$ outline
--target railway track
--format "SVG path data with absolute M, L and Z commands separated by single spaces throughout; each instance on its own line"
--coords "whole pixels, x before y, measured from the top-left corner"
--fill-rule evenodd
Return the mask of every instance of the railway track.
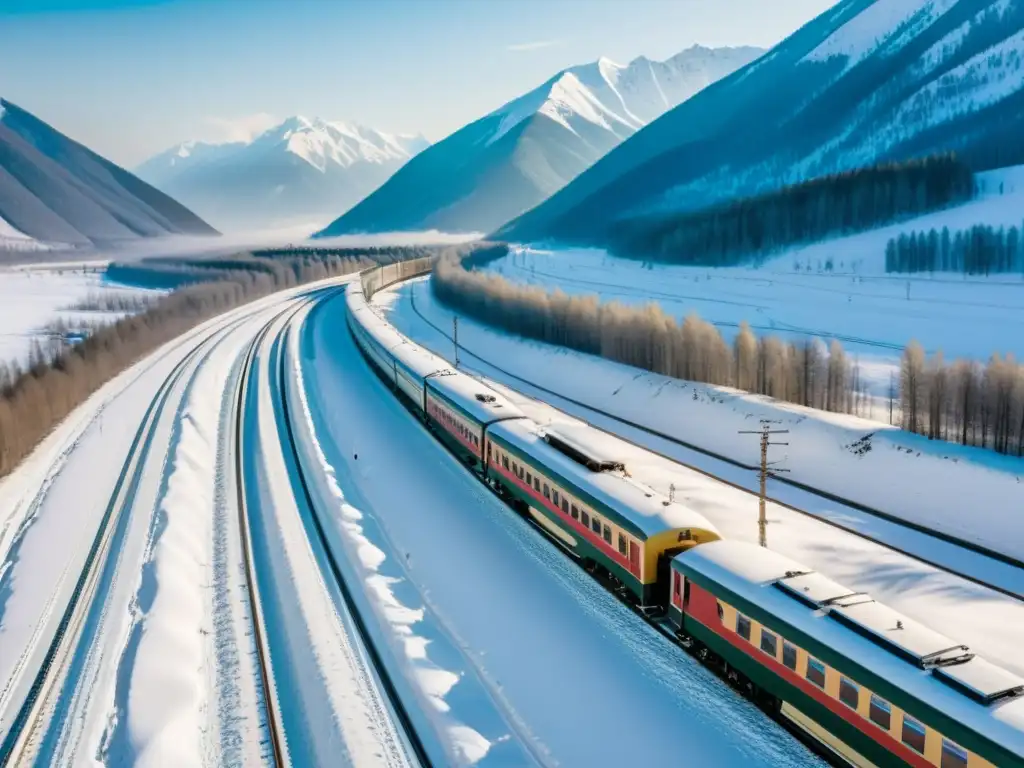
M 1003 565 L 1024 570 L 1024 562 L 1004 554 L 954 536 L 933 530 L 890 514 L 781 476 L 771 475 L 774 481 L 800 490 L 825 500 L 841 504 L 868 515 L 947 544 L 951 544 Z M 532 382 L 467 348 L 460 344 L 460 354 L 474 358 L 512 380 L 633 429 L 744 470 L 754 472 L 757 468 L 616 415 Z M 950 566 L 937 559 L 918 554 L 879 538 L 800 508 L 776 498 L 767 497 L 771 503 L 889 549 L 922 563 L 1015 599 L 1024 602 L 1024 594 Z M 748 494 L 754 495 L 749 488 L 645 445 L 641 445 L 618 433 L 613 434 L 591 423 L 595 428 L 660 457 Z M 414 289 L 411 293 L 411 302 L 414 313 L 426 324 L 449 341 L 453 341 L 452 336 L 425 316 L 416 305 Z
M 370 661 L 391 712 L 405 739 L 405 749 L 419 766 L 425 768 L 446 763 L 445 756 L 438 756 L 438 761 L 432 758 L 431 751 L 418 732 L 412 715 L 372 636 L 365 618 L 344 576 L 321 519 L 321 513 L 311 491 L 295 434 L 293 413 L 287 394 L 286 369 L 290 342 L 287 331 L 292 318 L 302 307 L 294 310 L 278 338 L 277 379 L 285 428 L 284 448 L 293 461 L 302 499 L 310 511 L 314 529 L 330 566 L 331 575 L 335 580 L 358 634 L 358 639 Z M 342 288 L 328 291 L 321 297 L 325 300 Z
M 208 346 L 232 330 L 246 318 L 240 318 L 201 339 L 173 368 L 152 399 L 136 433 L 86 557 L 84 565 L 40 665 L 33 678 L 24 699 L 2 734 L 0 745 L 0 766 L 14 765 L 27 761 L 38 744 L 39 727 L 56 702 L 50 698 L 58 691 L 67 662 L 75 652 L 83 625 L 87 618 L 110 555 L 112 542 L 123 518 L 131 507 L 156 430 L 170 397 L 186 371 Z
M 243 418 L 248 391 L 248 384 L 256 352 L 264 341 L 271 328 L 290 309 L 286 309 L 271 318 L 249 342 L 241 369 L 234 404 L 233 433 L 228 444 L 233 445 L 239 529 L 250 613 L 252 620 L 253 631 L 270 752 L 275 766 L 281 767 L 289 765 L 287 746 L 280 715 L 277 694 L 272 672 L 269 643 L 264 630 L 265 625 L 256 577 L 248 509 L 246 499 L 243 454 L 244 431 Z
M 241 535 L 245 575 L 255 641 L 270 755 L 275 766 L 288 766 L 292 763 L 271 660 L 271 641 L 267 634 L 257 576 L 257 567 L 252 538 L 252 523 L 245 493 L 244 448 L 245 438 L 244 415 L 254 363 L 259 350 L 269 344 L 272 330 L 278 325 L 272 347 L 271 365 L 278 364 L 274 372 L 281 395 L 279 405 L 282 409 L 285 431 L 282 435 L 282 449 L 291 459 L 296 469 L 298 501 L 308 506 L 316 535 L 330 567 L 328 578 L 333 576 L 358 635 L 357 640 L 372 665 L 372 673 L 378 682 L 404 739 L 403 750 L 414 757 L 416 764 L 429 768 L 433 764 L 401 696 L 374 642 L 371 634 L 346 581 L 324 529 L 305 475 L 296 440 L 291 409 L 286 395 L 288 331 L 296 315 L 309 304 L 344 289 L 327 289 L 302 300 L 274 315 L 252 339 L 246 352 L 236 393 L 231 442 L 234 448 L 235 487 L 238 498 L 238 522 Z

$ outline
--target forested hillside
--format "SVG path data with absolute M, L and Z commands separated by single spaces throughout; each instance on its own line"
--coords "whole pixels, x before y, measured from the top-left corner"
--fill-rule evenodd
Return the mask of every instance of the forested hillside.
M 763 195 L 691 213 L 666 214 L 629 219 L 615 224 L 609 233 L 610 247 L 616 255 L 682 264 L 708 266 L 732 266 L 760 258 L 778 249 L 869 229 L 968 200 L 974 191 L 971 170 L 951 155 L 926 160 L 876 166 L 812 180 Z

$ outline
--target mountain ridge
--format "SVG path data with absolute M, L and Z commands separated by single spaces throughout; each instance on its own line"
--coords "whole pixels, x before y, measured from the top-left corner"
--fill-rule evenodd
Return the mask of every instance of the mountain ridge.
M 748 47 L 713 49 L 694 46 L 661 63 L 640 56 L 624 66 L 605 58 L 561 70 L 542 84 L 470 123 L 413 159 L 375 192 L 316 235 L 327 236 L 350 233 L 426 229 L 460 232 L 479 232 L 504 222 L 511 215 L 528 209 L 559 188 L 662 111 L 763 53 L 761 49 Z
M 175 234 L 214 235 L 218 232 L 180 203 L 52 127 L 26 110 L 4 99 L 0 99 L 0 216 L 10 227 L 34 240 L 80 246 L 106 245 L 143 238 Z
M 518 240 L 552 240 L 602 246 L 612 220 L 698 207 L 771 190 L 778 186 L 874 163 L 955 151 L 980 170 L 1024 161 L 1024 154 L 1014 149 L 1012 133 L 1024 127 L 1024 98 L 1019 63 L 1023 44 L 1024 2 L 1014 0 L 845 0 L 798 30 L 762 58 L 713 85 L 644 128 L 547 201 L 493 231 L 493 235 Z

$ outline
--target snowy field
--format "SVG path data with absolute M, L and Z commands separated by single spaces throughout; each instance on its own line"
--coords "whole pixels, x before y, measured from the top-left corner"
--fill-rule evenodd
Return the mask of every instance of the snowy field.
M 575 295 L 592 295 L 633 305 L 658 302 L 668 314 L 680 319 L 693 312 L 716 325 L 729 342 L 745 320 L 758 335 L 773 335 L 792 340 L 814 337 L 839 340 L 850 356 L 859 359 L 863 373 L 880 395 L 888 388 L 889 376 L 909 340 L 918 340 L 930 354 L 941 349 L 946 358 L 963 357 L 985 360 L 993 353 L 1010 353 L 1024 359 L 1024 275 L 966 276 L 951 274 L 892 276 L 885 274 L 885 248 L 888 240 L 902 232 L 947 227 L 953 231 L 979 224 L 1021 227 L 1024 222 L 1024 167 L 980 175 L 981 196 L 966 205 L 867 233 L 794 249 L 775 256 L 759 267 L 729 268 L 702 268 L 655 264 L 615 258 L 600 250 L 520 248 L 486 268 L 517 282 L 533 284 Z
M 120 313 L 97 311 L 72 311 L 70 307 L 92 295 L 156 295 L 160 293 L 112 283 L 104 278 L 102 264 L 67 263 L 0 269 L 0 361 L 16 361 L 23 364 L 27 360 L 33 339 L 45 342 L 51 337 L 46 326 L 61 319 L 73 327 L 77 325 L 87 327 L 96 323 L 109 323 L 120 317 Z

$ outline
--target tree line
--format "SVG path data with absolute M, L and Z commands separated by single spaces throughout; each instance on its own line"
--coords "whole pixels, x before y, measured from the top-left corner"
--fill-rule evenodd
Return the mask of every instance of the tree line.
M 857 363 L 851 360 L 836 340 L 827 347 L 815 338 L 793 343 L 770 336 L 757 337 L 744 322 L 730 346 L 714 326 L 692 314 L 679 322 L 654 303 L 639 308 L 599 300 L 597 296 L 569 296 L 559 290 L 548 292 L 541 287 L 516 284 L 497 274 L 467 270 L 458 259 L 446 258 L 437 263 L 431 283 L 434 295 L 450 309 L 511 333 L 576 350 L 679 379 L 731 387 L 822 410 L 872 416 L 871 399 Z M 1011 356 L 993 355 L 985 365 L 973 360 L 946 361 L 940 351 L 928 358 L 918 342 L 910 342 L 903 353 L 899 380 L 890 393 L 890 414 L 897 399 L 902 428 L 924 436 L 1024 457 L 1024 367 Z
M 928 357 L 919 343 L 911 342 L 904 351 L 901 362 L 900 399 L 903 428 L 914 433 L 971 446 L 988 448 L 1004 454 L 1024 456 L 1024 367 L 1011 356 L 994 355 L 985 363 L 964 359 L 947 362 L 940 351 Z
M 858 367 L 835 340 L 828 348 L 813 338 L 793 344 L 774 337 L 757 337 L 744 322 L 730 346 L 715 326 L 692 314 L 679 322 L 655 303 L 635 308 L 615 302 L 601 303 L 596 296 L 569 296 L 560 291 L 548 292 L 539 287 L 516 284 L 492 273 L 466 270 L 457 259 L 444 258 L 436 265 L 431 284 L 435 297 L 450 309 L 520 336 L 566 347 L 675 378 L 732 387 L 823 410 L 859 414 L 868 412 L 868 395 Z
M 900 234 L 888 241 L 885 254 L 885 268 L 888 273 L 952 272 L 974 275 L 1017 273 L 1024 275 L 1024 245 L 1021 238 L 1021 231 L 1016 225 L 1011 228 L 976 225 L 968 229 L 951 233 L 948 227 Z
M 362 254 L 321 258 L 309 256 L 282 261 L 274 271 L 256 267 L 245 258 L 236 259 L 237 267 L 195 265 L 177 267 L 187 278 L 174 290 L 148 303 L 143 311 L 104 326 L 74 345 L 54 340 L 34 343 L 26 366 L 0 361 L 0 478 L 13 470 L 60 421 L 105 383 L 165 343 L 218 314 L 274 292 L 307 282 L 344 274 L 374 264 L 373 258 Z M 111 264 L 107 274 L 132 275 L 149 282 L 155 273 L 163 277 L 176 268 L 166 260 L 145 261 L 128 264 Z
M 968 200 L 975 194 L 972 171 L 952 154 L 900 163 L 883 164 L 813 179 L 761 195 L 697 211 L 634 217 L 612 224 L 609 237 L 611 250 L 619 256 L 698 266 L 732 266 L 759 261 L 772 252 L 787 247 L 867 230 Z

